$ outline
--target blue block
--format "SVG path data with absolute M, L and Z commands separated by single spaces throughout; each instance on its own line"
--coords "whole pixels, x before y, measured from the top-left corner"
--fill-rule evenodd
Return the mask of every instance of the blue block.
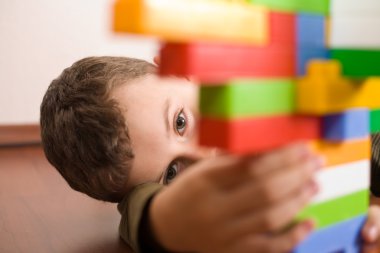
M 296 247 L 293 253 L 359 253 L 361 249 L 361 230 L 366 220 L 366 216 L 360 216 L 341 223 L 336 224 L 314 232 L 300 244 Z
M 341 113 L 328 115 L 323 117 L 322 122 L 322 129 L 323 139 L 333 141 L 340 141 L 352 139 L 364 138 L 370 136 L 370 117 L 368 109 L 362 108 L 356 108 Z
M 297 74 L 300 76 L 304 76 L 306 73 L 307 66 L 310 60 L 317 59 L 329 59 L 330 57 L 330 51 L 327 49 L 323 47 L 317 48 L 319 47 L 298 46 L 297 51 Z
M 321 15 L 303 14 L 299 14 L 296 19 L 297 37 L 297 45 L 302 47 L 304 46 L 309 47 L 326 48 L 325 40 L 326 41 L 325 17 Z

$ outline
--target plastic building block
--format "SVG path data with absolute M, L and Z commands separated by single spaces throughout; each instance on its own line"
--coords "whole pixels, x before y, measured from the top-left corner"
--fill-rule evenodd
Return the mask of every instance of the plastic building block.
M 371 142 L 370 138 L 364 138 L 364 139 L 344 141 L 345 142 L 332 142 L 320 140 L 315 141 L 311 142 L 311 148 L 318 154 L 324 156 L 325 160 L 326 166 L 330 166 L 347 163 L 353 162 L 365 159 L 370 159 L 371 151 Z
M 307 65 L 310 60 L 321 59 L 329 59 L 329 51 L 326 47 L 326 26 L 325 17 L 320 15 L 300 14 L 296 18 L 297 28 L 297 74 L 301 76 L 305 74 Z
M 322 125 L 323 139 L 333 141 L 340 141 L 352 139 L 356 139 L 368 137 L 370 134 L 370 117 L 368 109 L 364 108 L 356 108 L 340 113 L 327 115 L 323 117 L 322 121 Z
M 306 12 L 318 14 L 329 15 L 330 4 L 330 0 L 298 0 L 297 3 L 297 8 L 299 12 Z
M 365 189 L 348 195 L 317 204 L 313 204 L 307 207 L 298 215 L 297 219 L 302 220 L 306 218 L 312 218 L 316 222 L 316 226 L 318 229 L 326 227 L 331 225 L 335 223 L 341 222 L 366 213 L 368 209 L 369 190 Z
M 295 12 L 305 12 L 322 14 L 326 15 L 329 14 L 329 4 L 330 0 L 281 0 L 283 1 L 275 0 L 248 0 L 252 3 L 265 5 L 271 9 L 284 11 Z
M 269 16 L 269 45 L 277 44 L 284 45 L 288 45 L 295 46 L 297 39 L 297 27 L 296 22 L 297 16 L 292 13 L 276 12 L 270 11 Z
M 313 47 L 320 48 L 325 48 L 326 36 L 326 30 L 325 17 L 321 15 L 302 14 L 298 14 L 296 19 L 297 33 L 297 46 Z
M 331 18 L 331 31 L 330 40 L 328 43 L 331 48 L 338 48 L 361 49 L 380 49 L 380 29 L 373 29 L 376 27 L 380 27 L 380 12 L 379 15 L 375 17 L 369 17 L 365 14 L 357 17 L 333 15 Z
M 285 0 L 281 1 L 275 0 L 247 0 L 250 2 L 254 4 L 261 5 L 263 5 L 271 9 L 278 11 L 283 11 L 296 12 L 297 10 L 297 0 Z
M 160 74 L 164 76 L 170 75 L 185 76 L 190 76 L 204 83 L 210 83 L 221 82 L 231 78 L 256 77 L 262 78 L 266 77 L 275 78 L 290 78 L 295 76 L 295 65 L 296 59 L 295 47 L 290 46 L 272 45 L 262 47 L 242 46 L 219 44 L 195 43 L 190 44 L 166 44 L 161 51 L 161 57 Z
M 237 118 L 258 116 L 283 115 L 294 113 L 295 109 L 295 81 L 291 79 L 255 79 L 251 80 L 237 80 L 228 82 L 221 85 L 205 86 L 201 86 L 200 91 L 200 111 L 203 116 L 209 116 L 215 118 Z
M 306 70 L 308 65 L 311 60 L 317 60 L 315 59 L 321 60 L 328 59 L 330 58 L 330 54 L 328 49 L 324 47 L 323 47 L 303 46 L 302 45 L 297 47 L 297 73 L 300 77 L 306 74 Z
M 200 121 L 200 144 L 205 146 L 218 147 L 232 153 L 243 154 L 266 151 L 289 143 L 294 141 L 303 140 L 315 140 L 320 138 L 320 117 L 296 116 L 274 116 L 272 117 L 264 117 L 228 120 L 202 117 Z
M 114 30 L 118 32 L 125 32 L 150 35 L 154 35 L 169 41 L 192 41 L 197 40 L 234 42 L 261 45 L 268 43 L 268 13 L 267 9 L 261 6 L 251 5 L 242 1 L 180 0 L 118 0 L 115 5 L 114 10 Z
M 378 110 L 374 110 L 370 111 L 370 126 L 371 132 L 372 134 L 380 132 L 380 109 Z
M 361 50 L 339 49 L 331 49 L 331 58 L 340 61 L 343 67 L 343 75 L 354 78 L 365 78 L 373 76 L 380 76 L 380 50 Z
M 311 61 L 308 66 L 308 72 L 306 76 L 298 80 L 296 85 L 297 91 L 296 103 L 297 107 L 296 110 L 300 113 L 315 115 L 322 115 L 336 113 L 357 107 L 366 107 L 372 109 L 380 108 L 380 99 L 378 99 L 380 94 L 380 78 L 370 78 L 363 81 L 355 81 L 344 78 L 341 75 L 341 65 L 336 61 Z
M 328 167 L 327 167 L 317 172 L 316 181 L 319 187 L 319 191 L 317 195 L 313 198 L 312 203 L 315 204 L 338 198 L 347 195 L 363 190 L 368 189 L 370 182 L 370 159 L 349 163 Z
M 376 0 L 361 0 L 359 5 L 358 0 L 334 0 L 332 1 L 331 2 L 331 13 L 333 16 L 337 15 L 356 16 L 367 17 L 372 16 L 370 17 L 380 16 L 380 1 Z M 372 27 L 371 30 L 375 30 Z
M 366 220 L 366 216 L 362 215 L 346 221 L 341 223 L 336 224 L 314 232 L 300 244 L 294 249 L 293 253 L 337 253 L 357 253 L 361 252 L 361 231 L 364 224 Z

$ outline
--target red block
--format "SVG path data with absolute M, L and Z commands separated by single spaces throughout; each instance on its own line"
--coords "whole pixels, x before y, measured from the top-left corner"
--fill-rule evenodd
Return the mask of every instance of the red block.
M 270 41 L 268 45 L 259 47 L 257 46 L 204 43 L 200 42 L 188 43 L 168 43 L 164 45 L 161 50 L 161 57 L 160 74 L 166 76 L 174 75 L 177 76 L 187 76 L 192 77 L 204 83 L 213 83 L 225 81 L 227 79 L 242 77 L 256 77 L 287 78 L 296 76 L 296 20 L 294 14 L 277 13 L 273 12 L 270 15 Z
M 161 56 L 160 75 L 167 76 L 171 75 L 192 77 L 201 82 L 206 83 L 213 83 L 225 81 L 227 79 L 243 77 L 252 77 L 263 78 L 267 77 L 274 78 L 291 78 L 296 76 L 296 51 L 294 46 L 280 46 L 274 45 L 263 47 L 235 46 L 199 43 L 191 44 L 166 44 L 161 51 Z
M 266 117 L 245 119 L 229 120 L 220 119 L 202 118 L 200 122 L 200 145 L 215 147 L 234 153 L 243 154 L 261 152 L 276 148 L 295 141 L 304 140 L 313 140 L 321 138 L 321 121 L 319 117 L 307 116 L 279 116 L 275 117 Z
M 270 32 L 269 30 L 270 38 L 270 44 L 294 45 L 296 44 L 297 38 L 296 31 L 297 33 L 296 26 L 297 28 L 296 15 L 289 13 L 284 13 L 270 12 Z

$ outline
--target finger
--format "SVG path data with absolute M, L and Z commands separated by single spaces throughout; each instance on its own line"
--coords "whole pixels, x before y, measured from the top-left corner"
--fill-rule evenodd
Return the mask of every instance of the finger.
M 277 204 L 270 207 L 261 209 L 260 211 L 254 212 L 250 214 L 244 215 L 240 218 L 231 220 L 231 231 L 236 231 L 236 234 L 244 235 L 248 233 L 257 232 L 255 233 L 270 232 L 276 232 L 292 222 L 297 214 L 305 206 L 318 191 L 318 188 L 315 182 L 311 182 L 307 184 L 307 186 L 302 188 L 294 194 L 283 200 Z
M 367 243 L 372 243 L 376 242 L 379 238 L 380 233 L 380 207 L 376 206 L 371 206 L 369 209 L 368 216 L 367 220 L 362 230 L 362 234 L 363 240 Z
M 230 155 L 224 156 L 216 156 L 206 159 L 200 161 L 192 167 L 188 174 L 192 173 L 196 174 L 201 173 L 204 180 L 208 182 L 212 182 L 216 186 L 223 189 L 228 190 L 232 187 L 239 185 L 246 179 L 249 173 L 249 169 L 248 162 L 250 158 L 245 157 L 241 157 Z
M 211 177 L 223 187 L 227 188 L 232 186 L 241 185 L 241 184 L 245 178 L 251 182 L 255 180 L 259 180 L 264 175 L 273 171 L 280 170 L 286 166 L 294 164 L 298 162 L 306 156 L 311 153 L 309 146 L 302 143 L 299 143 L 288 146 L 258 157 L 255 155 L 250 155 L 242 157 L 230 155 L 228 156 L 221 156 L 215 159 L 208 159 L 201 164 L 200 165 L 205 174 Z
M 236 244 L 234 244 L 229 252 L 249 253 L 253 252 L 274 253 L 283 253 L 290 252 L 303 240 L 313 231 L 314 227 L 314 223 L 310 220 L 306 220 L 296 225 L 290 229 L 283 233 L 275 235 L 253 235 L 249 236 L 242 240 L 238 240 Z
M 297 163 L 302 159 L 311 155 L 312 153 L 310 146 L 304 143 L 297 143 L 284 147 L 280 148 L 274 151 L 261 156 L 253 161 L 251 164 L 251 172 L 253 176 L 259 177 L 263 175 L 263 174 L 267 174 L 272 172 L 276 170 L 280 170 L 285 167 L 293 165 Z
M 160 65 L 160 56 L 155 56 L 153 60 L 153 61 L 156 65 Z
M 234 191 L 227 192 L 225 197 L 228 205 L 233 206 L 231 214 L 237 215 L 247 212 L 251 213 L 257 209 L 261 208 L 263 206 L 269 206 L 279 202 L 282 200 L 287 199 L 296 193 L 301 191 L 305 187 L 307 183 L 311 181 L 315 173 L 322 165 L 321 160 L 317 157 L 309 157 L 309 158 L 295 166 L 291 166 L 275 173 L 273 173 L 254 184 L 250 182 L 244 184 L 239 188 Z M 228 210 L 228 206 L 224 209 Z

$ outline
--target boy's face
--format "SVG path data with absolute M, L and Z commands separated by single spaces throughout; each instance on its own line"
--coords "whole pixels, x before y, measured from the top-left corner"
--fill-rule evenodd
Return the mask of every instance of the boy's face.
M 194 161 L 212 155 L 213 150 L 201 149 L 197 146 L 197 128 L 198 114 L 197 105 L 198 87 L 185 79 L 173 78 L 162 79 L 153 75 L 149 75 L 117 88 L 112 93 L 112 97 L 118 101 L 123 111 L 130 137 L 133 151 L 135 155 L 129 179 L 129 186 L 134 186 L 141 183 L 148 182 L 158 182 L 166 184 L 170 183 L 178 173 Z

